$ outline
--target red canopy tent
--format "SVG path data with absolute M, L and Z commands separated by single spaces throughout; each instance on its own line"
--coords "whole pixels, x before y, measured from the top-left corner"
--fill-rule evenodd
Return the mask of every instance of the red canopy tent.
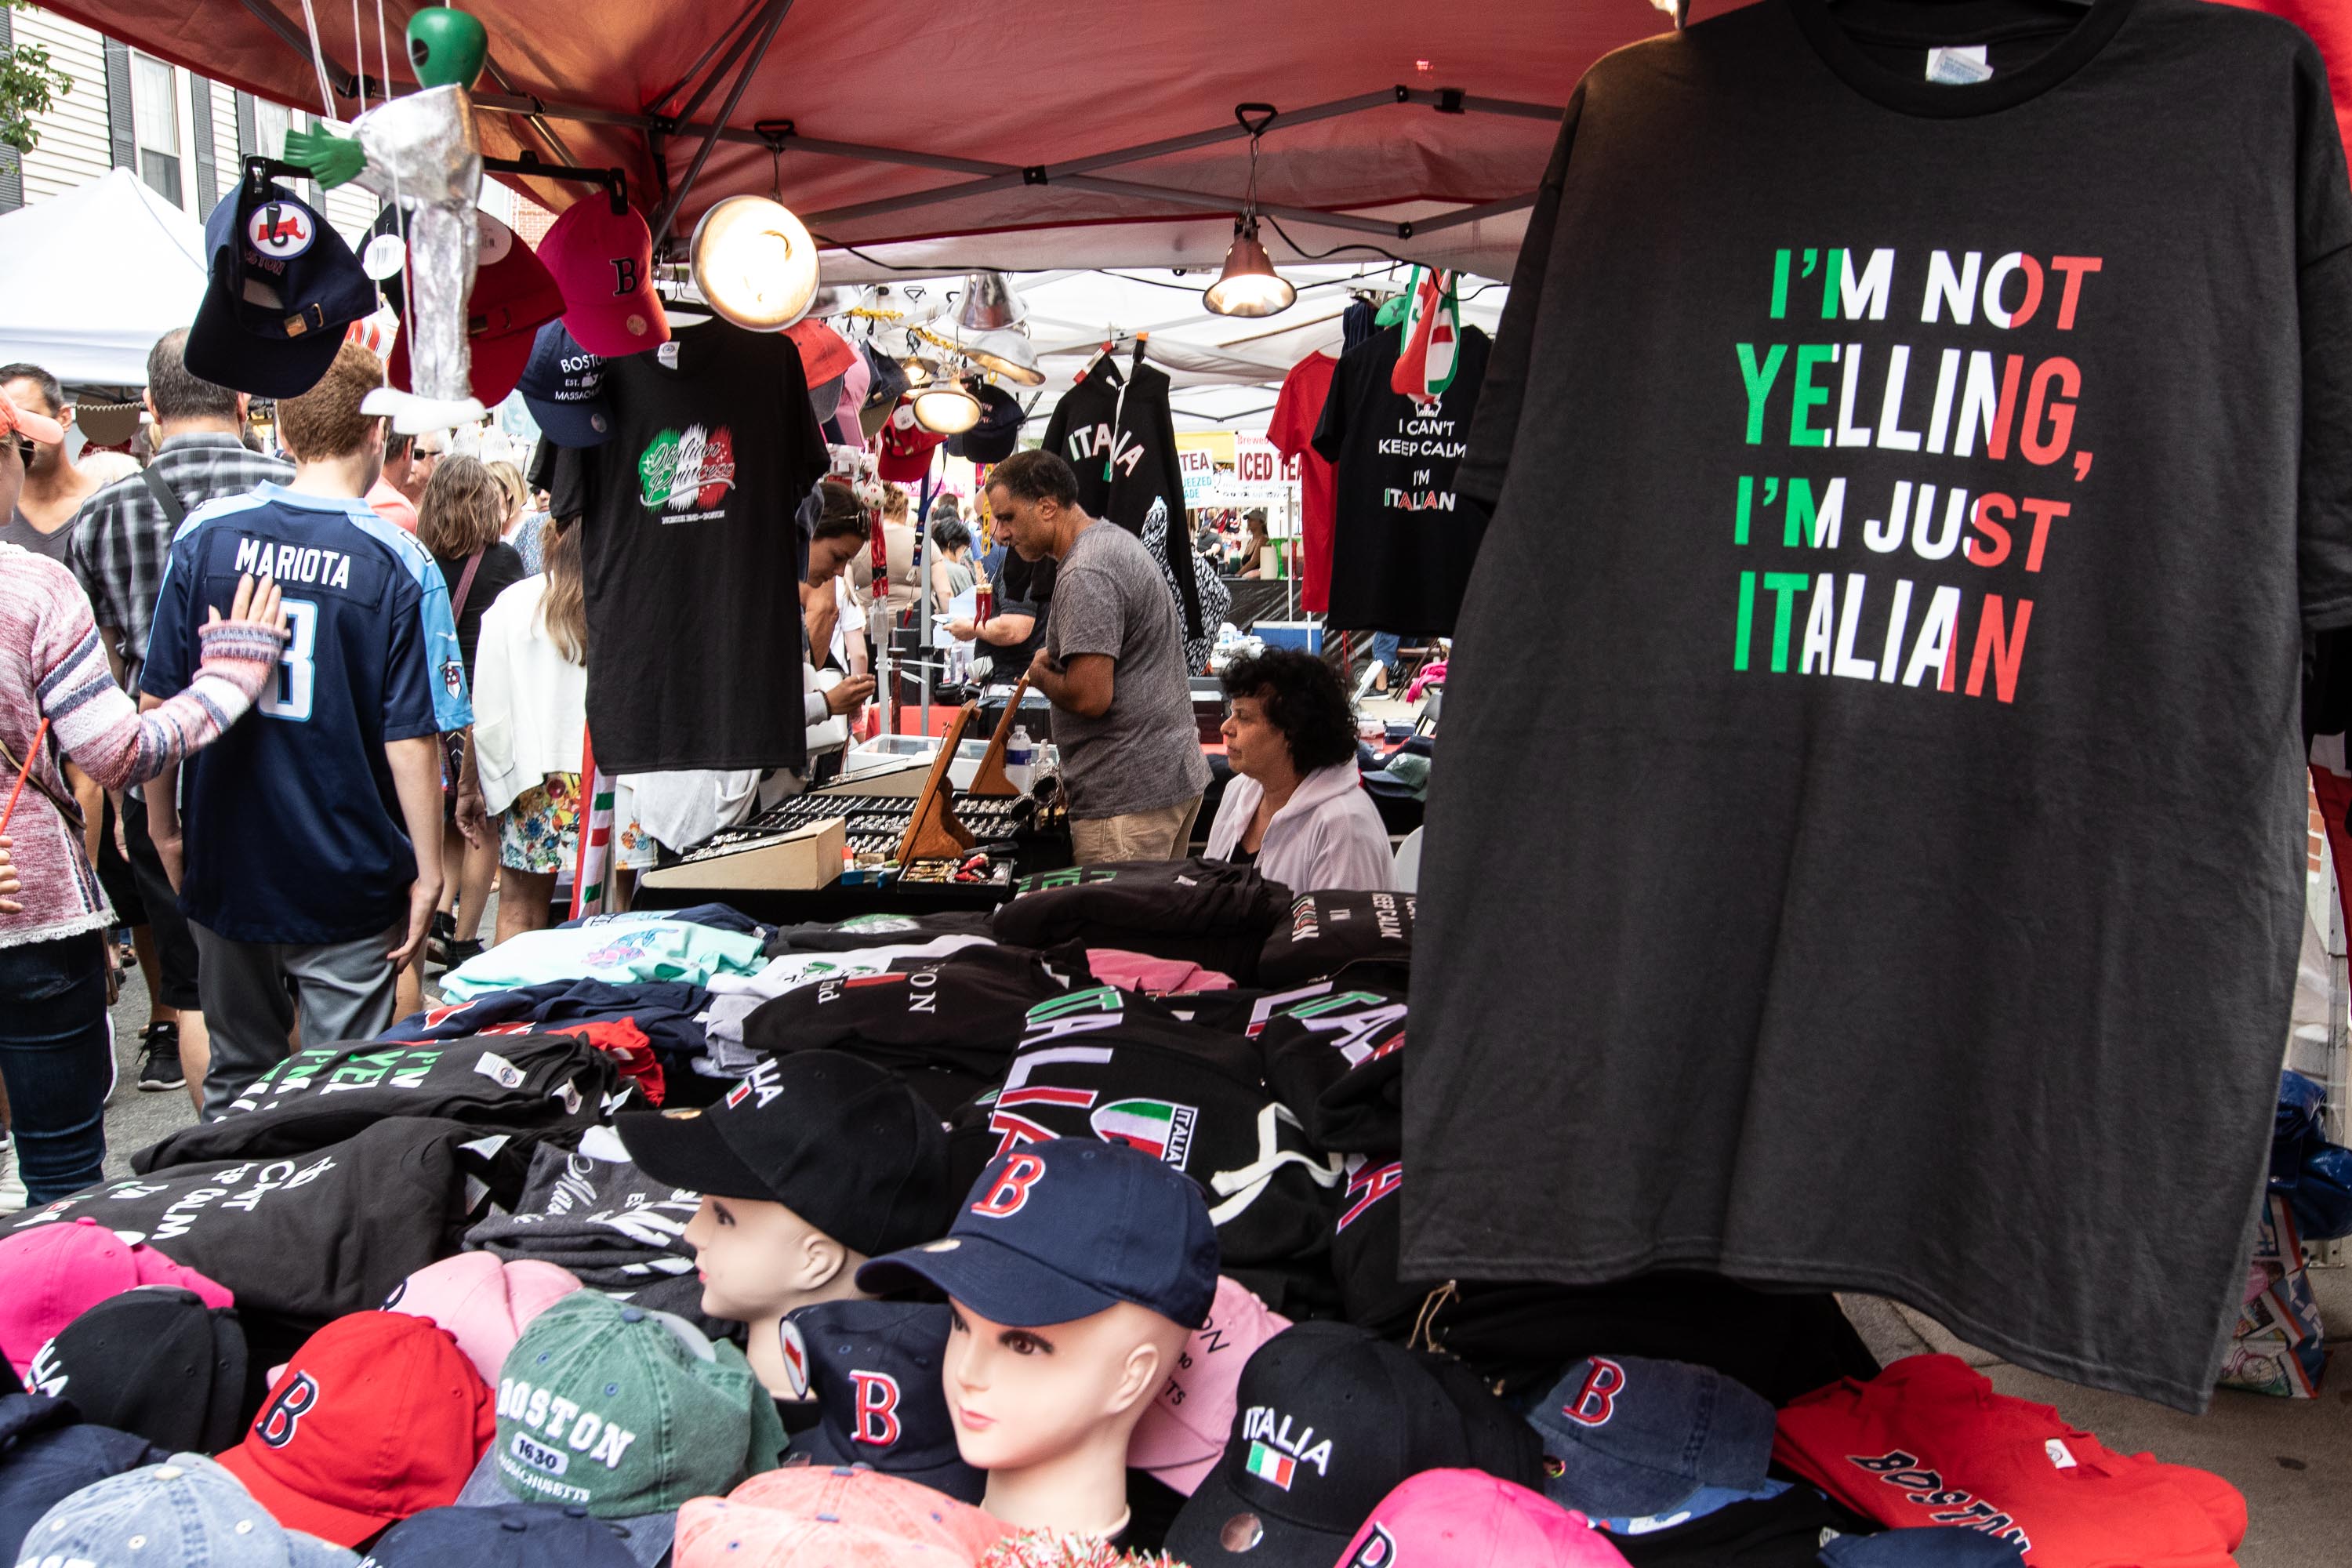
M 1249 143 L 1234 109 L 1254 100 L 1279 110 L 1259 148 L 1259 203 L 1301 249 L 1364 261 L 1383 253 L 1507 276 L 1563 108 L 1584 69 L 1604 51 L 1674 26 L 1649 0 L 1497 0 L 1465 9 L 1398 0 L 1157 0 L 1151 5 L 941 4 L 940 0 L 468 0 L 489 32 L 491 66 L 478 87 L 486 153 L 623 170 L 640 209 L 680 236 L 719 196 L 777 188 L 819 235 L 898 266 L 945 271 L 977 267 L 1218 265 L 1248 180 Z M 212 78 L 314 112 L 323 106 L 299 0 L 58 0 L 52 8 Z M 384 92 L 375 5 L 336 0 L 314 0 L 327 76 L 341 119 Z M 401 44 L 415 0 L 387 0 L 382 14 L 395 93 L 414 85 Z M 828 279 L 881 277 L 887 269 L 835 248 L 825 258 Z M 581 187 L 520 180 L 551 207 L 569 205 Z M 1270 226 L 1263 237 L 1278 261 L 1298 256 Z

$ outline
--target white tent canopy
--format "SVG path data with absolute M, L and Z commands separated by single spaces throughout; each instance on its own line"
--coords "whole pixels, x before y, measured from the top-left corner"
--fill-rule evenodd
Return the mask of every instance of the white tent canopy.
M 163 332 L 192 321 L 206 283 L 203 227 L 121 168 L 79 187 L 0 217 L 0 363 L 29 362 L 39 364 L 68 384 L 143 386 L 149 351 Z

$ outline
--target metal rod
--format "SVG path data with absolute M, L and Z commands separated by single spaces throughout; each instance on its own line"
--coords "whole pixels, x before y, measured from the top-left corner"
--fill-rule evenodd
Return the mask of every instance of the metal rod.
M 1533 192 L 1467 207 L 1433 218 L 1411 220 L 1412 237 L 1417 238 L 1431 233 L 1461 226 L 1500 215 L 1530 207 L 1537 199 Z
M 264 0 L 241 0 L 242 5 L 309 65 L 313 58 L 307 30 L 297 26 Z M 356 100 L 359 82 L 352 72 L 342 68 L 330 56 L 326 55 L 322 45 L 319 57 L 324 59 L 333 89 L 339 97 Z
M 1566 113 L 1565 107 L 1525 101 L 1464 95 L 1455 106 L 1464 112 L 1489 113 L 1502 116 L 1559 121 Z M 1393 96 L 1399 100 L 1427 106 L 1438 106 L 1448 101 L 1449 95 L 1432 90 L 1399 88 Z
M 1213 193 L 1192 191 L 1082 174 L 1055 182 L 1063 186 L 1106 195 L 1160 201 L 1237 215 L 1243 204 L 1238 200 Z M 1393 237 L 1399 237 L 1399 222 L 1260 202 L 1256 210 L 1282 219 Z
M 741 29 L 687 101 L 672 118 L 681 121 L 689 121 L 751 45 L 760 24 L 755 21 Z
M 824 227 L 937 205 L 951 200 L 1019 187 L 1026 182 L 1017 170 L 990 177 L 904 195 L 866 202 L 811 215 L 806 221 L 814 227 Z
M 1210 130 L 1140 144 L 1047 166 L 1049 182 L 1109 166 L 1145 160 L 1245 137 L 1249 133 L 1239 122 L 1230 122 Z M 1396 103 L 1394 90 L 1383 90 L 1330 101 L 1297 110 L 1280 112 L 1268 130 L 1277 130 Z
M 534 112 L 524 116 L 525 123 L 536 131 L 562 163 L 576 165 L 580 162 L 544 114 Z M 511 93 L 514 89 L 512 83 L 495 60 L 486 57 L 485 65 L 488 75 L 499 89 Z
M 714 123 L 698 149 L 683 181 L 674 189 L 662 210 L 661 218 L 653 234 L 653 249 L 658 253 L 723 131 L 729 125 L 749 83 L 765 56 L 782 20 L 792 8 L 794 0 L 769 0 L 767 14 L 760 24 L 758 38 L 744 58 Z
M 727 41 L 737 35 L 758 12 L 762 0 L 751 0 L 736 19 L 716 34 L 701 54 L 672 84 L 650 100 L 647 106 L 651 110 L 658 110 L 670 101 L 696 78 Z

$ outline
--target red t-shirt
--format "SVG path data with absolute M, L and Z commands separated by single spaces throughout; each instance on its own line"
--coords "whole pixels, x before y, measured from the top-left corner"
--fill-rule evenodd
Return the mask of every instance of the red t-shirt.
M 1267 440 L 1286 457 L 1298 461 L 1302 492 L 1301 607 L 1311 612 L 1328 612 L 1336 504 L 1334 465 L 1315 452 L 1311 444 L 1339 363 L 1330 355 L 1318 352 L 1297 363 L 1285 378 L 1267 433 Z
M 1780 1414 L 1774 1458 L 1859 1512 L 1895 1527 L 1957 1526 L 2019 1543 L 2031 1568 L 2228 1568 L 2246 1526 L 2246 1502 L 2235 1489 L 2210 1472 L 2111 1451 L 2095 1436 L 2069 1426 L 2053 1408 L 1997 1394 L 1989 1381 L 1955 1356 L 1922 1355 L 1902 1359 L 1871 1381 L 1846 1380 L 1792 1401 Z

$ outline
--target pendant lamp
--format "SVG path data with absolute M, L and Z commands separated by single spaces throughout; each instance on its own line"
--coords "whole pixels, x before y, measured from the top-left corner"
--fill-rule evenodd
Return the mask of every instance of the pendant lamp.
M 916 422 L 929 431 L 951 436 L 967 431 L 978 423 L 982 412 L 982 405 L 965 385 L 961 374 L 948 374 L 915 394 L 911 409 Z
M 714 311 L 737 325 L 756 331 L 778 331 L 794 323 L 806 313 L 818 288 L 818 260 L 815 244 L 798 217 L 781 203 L 763 196 L 736 195 L 716 203 L 698 221 L 690 243 L 691 272 L 698 289 Z
M 1277 273 L 1259 239 L 1255 216 L 1247 216 L 1236 221 L 1235 234 L 1219 278 L 1204 293 L 1203 303 L 1213 312 L 1232 317 L 1262 318 L 1287 310 L 1297 300 L 1297 289 Z
M 1003 272 L 984 271 L 967 274 L 955 316 L 958 325 L 970 332 L 992 332 L 1010 328 L 1025 320 L 1025 306 Z
M 986 333 L 964 341 L 963 350 L 979 367 L 1024 386 L 1044 385 L 1047 376 L 1039 366 L 1035 349 L 1024 327 Z

